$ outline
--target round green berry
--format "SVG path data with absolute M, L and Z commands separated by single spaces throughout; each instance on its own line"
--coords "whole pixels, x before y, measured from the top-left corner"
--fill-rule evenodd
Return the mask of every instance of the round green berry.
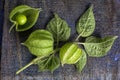
M 24 25 L 27 21 L 27 17 L 26 16 L 22 14 L 18 14 L 16 17 L 16 22 L 17 20 L 18 25 Z

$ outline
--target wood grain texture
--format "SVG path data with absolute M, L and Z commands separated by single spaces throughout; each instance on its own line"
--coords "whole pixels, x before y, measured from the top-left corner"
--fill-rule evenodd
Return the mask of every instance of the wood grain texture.
M 118 0 L 5 0 L 4 10 L 5 10 L 3 33 L 2 47 L 1 66 L 1 80 L 120 80 L 120 30 L 120 1 Z M 59 14 L 59 16 L 66 20 L 69 25 L 72 29 L 72 33 L 71 40 L 73 40 L 75 35 L 76 37 L 77 35 L 75 29 L 75 23 L 83 12 L 87 9 L 90 3 L 94 4 L 94 12 L 96 20 L 96 27 L 95 31 L 93 35 L 97 36 L 102 37 L 110 35 L 115 35 L 119 36 L 112 48 L 109 52 L 107 56 L 100 58 L 96 58 L 88 57 L 87 65 L 86 66 L 82 73 L 78 73 L 73 65 L 66 65 L 63 67 L 61 67 L 54 72 L 53 74 L 49 72 L 38 72 L 37 70 L 37 66 L 35 65 L 31 66 L 18 75 L 14 73 L 21 67 L 25 65 L 31 61 L 34 57 L 34 56 L 30 54 L 30 53 L 26 47 L 20 45 L 21 42 L 25 41 L 31 32 L 37 29 L 41 29 L 45 28 L 48 22 L 52 17 L 53 19 L 53 12 L 55 12 Z M 19 32 L 19 33 L 14 30 L 9 34 L 8 31 L 11 25 L 12 25 L 8 19 L 10 11 L 15 7 L 22 4 L 25 4 L 34 7 L 41 7 L 43 10 L 40 14 L 39 18 L 37 22 L 33 28 L 27 31 L 23 32 Z

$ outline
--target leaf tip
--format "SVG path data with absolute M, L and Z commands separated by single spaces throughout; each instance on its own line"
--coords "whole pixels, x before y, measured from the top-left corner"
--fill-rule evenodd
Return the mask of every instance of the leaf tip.
M 95 5 L 91 4 L 90 3 L 88 10 L 92 11 L 93 10 L 93 6 Z
M 53 74 L 54 71 L 53 70 L 49 72 L 53 73 L 51 74 Z
M 54 16 L 57 18 L 60 16 L 56 13 L 54 13 Z
M 42 8 L 37 8 L 37 9 L 39 12 L 43 11 Z
M 93 8 L 94 4 L 91 4 L 90 7 Z
M 117 37 L 119 36 L 115 36 L 115 39 L 119 38 Z
M 25 46 L 25 43 L 20 43 L 20 44 Z
M 64 67 L 64 63 L 60 64 L 63 66 L 61 67 Z

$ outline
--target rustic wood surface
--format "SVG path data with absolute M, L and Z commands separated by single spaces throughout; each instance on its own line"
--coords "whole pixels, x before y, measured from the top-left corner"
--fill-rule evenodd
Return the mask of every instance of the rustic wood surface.
M 120 80 L 120 0 L 5 0 L 4 9 L 5 12 L 4 15 L 3 38 L 2 43 L 1 65 L 1 80 Z M 119 36 L 117 40 L 115 42 L 111 50 L 109 51 L 107 56 L 99 58 L 96 58 L 88 57 L 88 60 L 84 70 L 83 69 L 82 73 L 78 73 L 73 65 L 66 65 L 63 67 L 61 67 L 54 72 L 53 74 L 49 72 L 38 72 L 37 70 L 37 66 L 35 65 L 31 66 L 18 75 L 15 74 L 16 71 L 23 66 L 30 62 L 34 57 L 34 56 L 30 54 L 30 53 L 26 47 L 20 45 L 20 43 L 26 40 L 29 34 L 33 31 L 37 29 L 41 29 L 46 27 L 46 25 L 51 18 L 53 18 L 53 12 L 55 12 L 59 14 L 59 16 L 66 20 L 69 25 L 72 29 L 72 34 L 71 39 L 72 39 L 77 35 L 75 31 L 75 23 L 83 12 L 87 9 L 90 3 L 94 4 L 94 12 L 96 20 L 96 27 L 95 31 L 93 35 L 97 36 L 102 37 L 110 35 L 115 35 Z M 25 4 L 34 7 L 41 7 L 43 10 L 40 14 L 39 18 L 37 22 L 33 28 L 27 31 L 18 33 L 13 30 L 9 35 L 8 31 L 11 25 L 12 25 L 9 20 L 8 17 L 11 10 L 15 7 L 22 4 Z

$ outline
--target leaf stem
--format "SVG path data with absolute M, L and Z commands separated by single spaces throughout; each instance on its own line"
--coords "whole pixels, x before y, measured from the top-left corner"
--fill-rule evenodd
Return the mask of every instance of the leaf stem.
M 10 27 L 9 32 L 9 34 L 14 27 L 15 27 L 16 23 L 15 23 Z
M 78 35 L 76 39 L 74 40 L 77 41 L 78 41 L 81 36 L 85 31 L 85 28 L 82 33 Z
M 59 40 L 57 40 L 56 45 L 56 50 L 58 48 L 59 44 Z
M 61 48 L 57 48 L 52 52 L 54 53 L 58 52 L 60 49 Z
M 34 64 L 32 60 L 30 63 L 29 63 L 25 66 L 17 71 L 16 74 L 18 74 L 24 70 L 28 67 Z
M 16 74 L 18 74 L 30 66 L 34 64 L 39 60 L 40 60 L 45 57 L 47 56 L 41 56 L 43 57 L 38 57 L 34 59 L 29 63 L 17 71 Z M 59 48 L 56 49 L 49 53 L 53 53 L 59 51 Z
M 79 42 L 75 42 L 73 43 L 80 44 L 84 45 L 86 43 Z
M 39 60 L 43 58 L 44 57 L 38 57 L 34 59 L 29 63 L 17 71 L 16 74 L 18 74 L 30 66 L 34 64 Z
M 81 35 L 80 33 L 75 40 L 76 41 L 78 41 Z

